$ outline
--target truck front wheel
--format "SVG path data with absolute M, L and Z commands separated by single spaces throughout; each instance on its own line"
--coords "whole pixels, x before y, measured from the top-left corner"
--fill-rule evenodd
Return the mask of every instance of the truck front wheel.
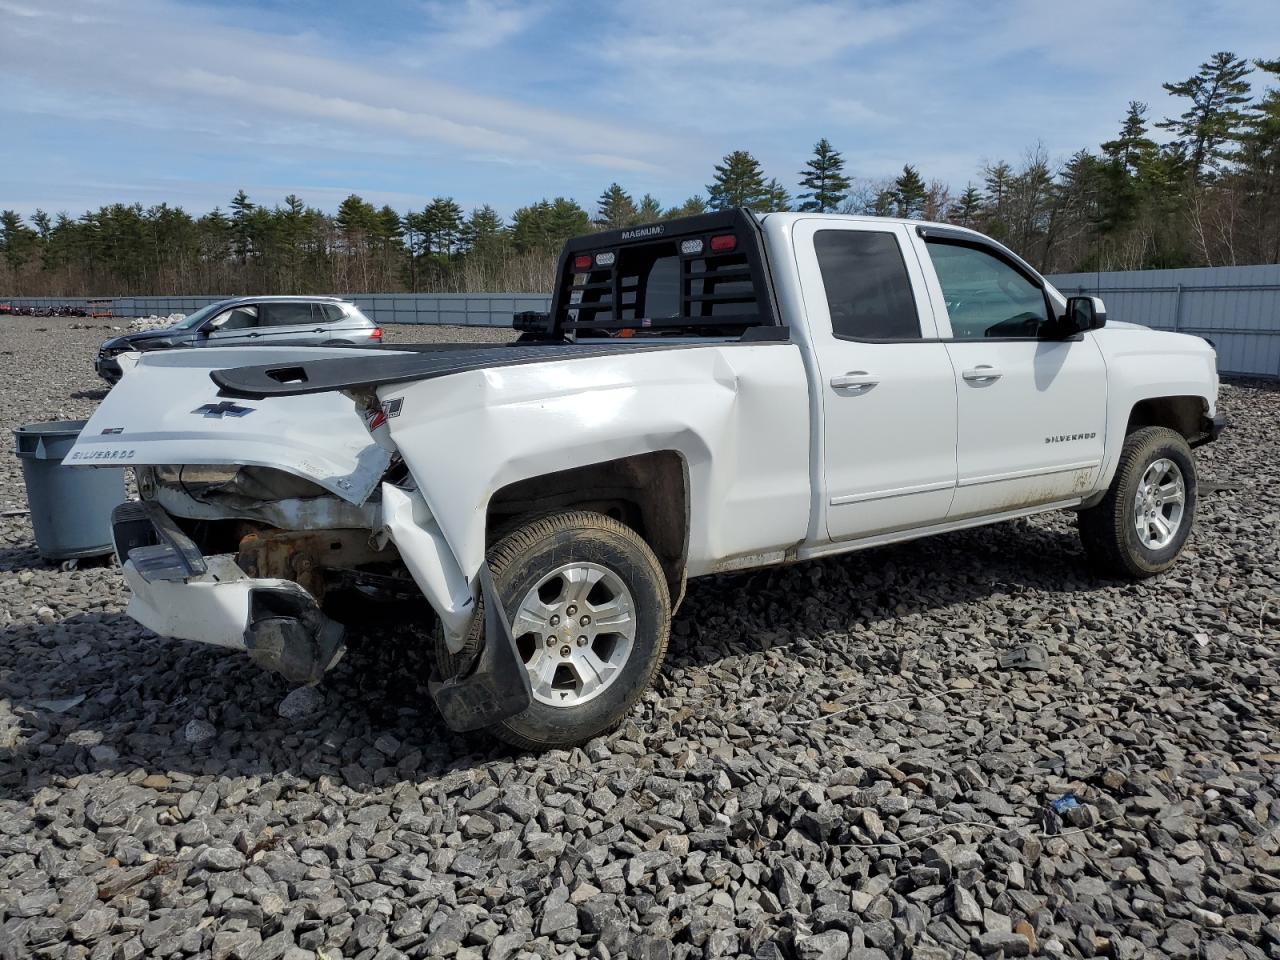
M 1117 470 L 1108 492 L 1099 504 L 1079 512 L 1079 532 L 1088 557 L 1101 572 L 1141 580 L 1171 568 L 1191 532 L 1197 500 L 1197 482 L 1193 455 L 1184 437 L 1164 427 L 1145 427 L 1130 434 L 1125 440 Z
M 589 511 L 570 511 L 537 518 L 510 532 L 491 548 L 488 557 L 494 585 L 502 598 L 515 642 L 530 677 L 533 701 L 526 710 L 489 728 L 493 735 L 522 749 L 542 749 L 575 746 L 616 726 L 650 685 L 666 652 L 672 608 L 664 574 L 654 553 L 636 531 L 605 515 Z M 462 664 L 447 652 L 442 639 L 438 640 L 437 666 L 442 676 L 452 675 Z M 475 650 L 480 642 L 481 618 L 477 618 L 475 633 L 466 646 Z

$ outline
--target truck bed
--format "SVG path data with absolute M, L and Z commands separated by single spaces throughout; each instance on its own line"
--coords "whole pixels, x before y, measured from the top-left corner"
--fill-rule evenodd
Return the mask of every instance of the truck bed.
M 374 387 L 389 384 L 432 379 L 465 372 L 518 365 L 658 351 L 788 340 L 786 327 L 755 328 L 742 337 L 722 338 L 708 337 L 672 340 L 648 339 L 611 339 L 605 342 L 495 344 L 483 346 L 453 344 L 395 345 L 384 355 L 370 354 L 366 349 L 354 356 L 247 366 L 210 371 L 210 377 L 225 397 L 260 400 L 269 397 L 292 396 Z

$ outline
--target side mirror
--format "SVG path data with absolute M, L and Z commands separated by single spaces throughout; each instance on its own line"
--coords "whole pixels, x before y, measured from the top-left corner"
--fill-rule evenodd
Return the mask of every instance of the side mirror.
M 1076 296 L 1068 298 L 1064 320 L 1064 332 L 1068 336 L 1103 327 L 1106 321 L 1106 308 L 1101 298 L 1089 296 Z

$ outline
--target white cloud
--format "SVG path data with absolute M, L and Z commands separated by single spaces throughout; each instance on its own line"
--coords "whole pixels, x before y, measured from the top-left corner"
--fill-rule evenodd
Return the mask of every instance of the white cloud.
M 610 178 L 673 203 L 704 188 L 714 162 L 731 149 L 748 149 L 789 186 L 817 138 L 825 137 L 846 154 L 850 173 L 875 178 L 894 174 L 907 162 L 962 189 L 987 158 L 1015 159 L 1038 140 L 1055 159 L 1113 136 L 1128 99 L 1148 100 L 1154 120 L 1175 111 L 1159 83 L 1184 78 L 1218 48 L 1267 57 L 1280 47 L 1280 20 L 1270 11 L 1276 0 L 1026 0 L 1004 5 L 971 0 L 737 0 L 731 4 L 665 0 L 586 5 L 570 0 L 425 0 L 401 6 L 403 33 L 377 32 L 349 22 L 262 13 L 241 7 L 184 6 L 181 0 L 0 0 L 0 31 L 5 37 L 6 99 L 0 111 L 36 130 L 43 113 L 52 143 L 66 130 L 120 128 L 215 169 L 213 179 L 282 183 L 291 169 L 337 192 L 358 181 L 373 195 L 385 170 L 396 173 L 395 184 L 484 201 L 508 188 L 515 205 L 545 193 L 593 198 Z M 71 180 L 104 164 L 114 179 L 135 175 L 128 157 L 90 157 L 69 151 L 48 161 Z M 362 17 L 355 7 L 336 16 Z
M 614 162 L 598 145 L 625 140 L 633 154 L 622 169 L 649 162 L 676 145 L 664 135 L 639 135 L 618 121 L 588 119 L 509 98 L 479 94 L 459 84 L 437 79 L 429 70 L 407 74 L 369 63 L 354 50 L 333 49 L 309 35 L 274 36 L 220 23 L 162 0 L 144 0 L 126 6 L 114 3 L 93 6 L 103 19 L 91 28 L 80 28 L 74 20 L 81 10 L 73 4 L 57 13 L 28 19 L 15 31 L 23 36 L 7 55 L 6 67 L 73 96 L 76 90 L 92 90 L 97 97 L 137 111 L 167 110 L 185 112 L 205 125 L 216 120 L 229 132 L 246 125 L 269 128 L 284 121 L 326 124 L 334 135 L 357 136 L 371 132 L 451 148 L 534 158 L 570 153 L 589 165 Z M 503 16 L 504 5 L 480 3 L 467 16 L 494 15 L 507 31 L 519 30 L 519 17 Z M 47 50 L 59 49 L 58 70 L 49 70 Z M 475 35 L 477 28 L 454 24 L 465 35 Z

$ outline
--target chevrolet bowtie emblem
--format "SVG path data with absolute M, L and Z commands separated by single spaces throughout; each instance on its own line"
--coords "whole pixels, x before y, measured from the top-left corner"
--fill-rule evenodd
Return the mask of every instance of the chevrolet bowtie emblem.
M 200 414 L 206 417 L 221 418 L 225 416 L 242 417 L 253 411 L 253 408 L 238 405 L 230 401 L 223 401 L 216 404 L 210 403 L 205 404 L 190 412 L 194 414 Z

